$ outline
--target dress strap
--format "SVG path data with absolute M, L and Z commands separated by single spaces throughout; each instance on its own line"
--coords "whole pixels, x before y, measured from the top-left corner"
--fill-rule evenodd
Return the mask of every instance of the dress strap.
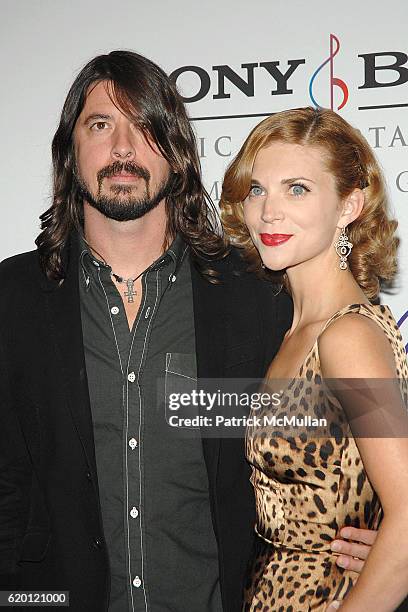
M 349 313 L 354 313 L 358 314 L 361 312 L 361 308 L 366 306 L 369 308 L 372 306 L 369 304 L 363 304 L 358 303 L 354 304 L 351 304 L 344 307 L 335 313 L 327 320 L 322 329 L 319 333 L 318 338 L 327 328 L 331 323 Z M 375 314 L 370 311 L 372 317 L 369 318 L 375 318 Z M 363 314 L 365 313 L 360 313 Z

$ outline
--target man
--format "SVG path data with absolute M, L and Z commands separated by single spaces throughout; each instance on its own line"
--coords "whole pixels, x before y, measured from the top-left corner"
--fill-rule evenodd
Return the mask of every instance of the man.
M 237 253 L 228 254 L 223 240 L 214 230 L 214 215 L 201 183 L 195 140 L 179 95 L 160 67 L 135 53 L 116 51 L 89 61 L 70 88 L 53 142 L 54 194 L 52 207 L 42 215 L 42 231 L 36 242 L 38 250 L 3 261 L 0 270 L 0 339 L 2 418 L 0 457 L 0 564 L 4 588 L 69 591 L 71 611 L 239 611 L 242 586 L 253 535 L 254 509 L 242 439 L 201 438 L 196 434 L 176 437 L 163 416 L 162 402 L 167 385 L 179 379 L 261 377 L 277 348 L 290 321 L 290 305 L 283 293 L 275 296 L 272 286 L 243 271 Z

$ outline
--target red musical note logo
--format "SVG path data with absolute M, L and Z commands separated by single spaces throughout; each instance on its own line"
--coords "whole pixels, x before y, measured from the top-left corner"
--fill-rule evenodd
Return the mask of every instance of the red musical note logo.
M 340 49 L 340 41 L 334 34 L 330 34 L 330 55 L 317 69 L 312 76 L 309 86 L 309 92 L 310 98 L 316 107 L 321 107 L 314 97 L 313 88 L 314 82 L 316 77 L 327 64 L 329 64 L 330 76 L 330 106 L 331 110 L 334 110 L 334 89 L 336 86 L 340 88 L 344 97 L 336 110 L 341 110 L 346 105 L 349 96 L 348 87 L 344 81 L 334 76 L 334 58 L 338 53 Z

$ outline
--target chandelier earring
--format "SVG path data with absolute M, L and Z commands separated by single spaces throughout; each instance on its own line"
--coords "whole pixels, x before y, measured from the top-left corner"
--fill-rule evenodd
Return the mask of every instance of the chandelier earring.
M 353 244 L 349 241 L 349 237 L 346 233 L 346 226 L 341 229 L 340 235 L 337 241 L 334 245 L 336 252 L 340 259 L 340 263 L 339 265 L 340 269 L 345 270 L 348 268 L 347 261 L 353 247 Z

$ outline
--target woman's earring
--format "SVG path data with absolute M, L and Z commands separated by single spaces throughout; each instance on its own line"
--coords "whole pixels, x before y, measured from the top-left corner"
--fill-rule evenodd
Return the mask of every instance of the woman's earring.
M 263 262 L 261 262 L 261 268 L 264 269 L 265 269 L 265 266 Z
M 347 259 L 349 256 L 353 247 L 353 244 L 349 240 L 348 236 L 345 231 L 347 226 L 342 229 L 338 240 L 334 246 L 337 254 L 340 258 L 340 262 L 339 266 L 341 270 L 346 270 L 348 266 L 347 263 Z

